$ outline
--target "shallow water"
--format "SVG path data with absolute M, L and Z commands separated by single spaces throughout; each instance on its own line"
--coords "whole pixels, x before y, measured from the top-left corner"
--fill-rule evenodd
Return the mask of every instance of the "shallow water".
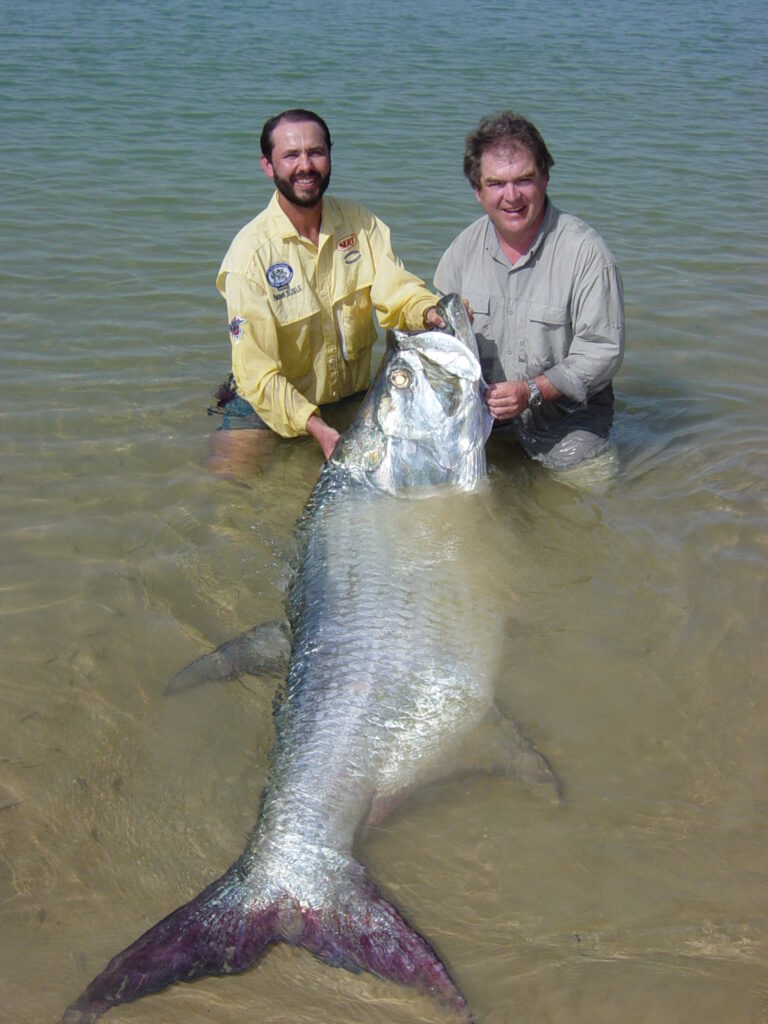
M 225 310 L 212 281 L 232 234 L 269 199 L 255 155 L 262 120 L 287 105 L 312 105 L 327 117 L 334 135 L 334 192 L 361 198 L 386 220 L 405 263 L 429 280 L 444 246 L 479 210 L 459 171 L 463 136 L 482 112 L 511 104 L 535 119 L 555 155 L 552 198 L 602 231 L 623 269 L 628 315 L 628 357 L 616 382 L 619 477 L 609 489 L 574 489 L 492 439 L 487 514 L 499 557 L 467 574 L 467 586 L 506 589 L 497 617 L 509 667 L 499 680 L 501 702 L 554 763 L 567 791 L 562 809 L 504 779 L 464 778 L 419 793 L 370 836 L 360 852 L 374 879 L 440 950 L 483 1024 L 517 1021 L 751 1024 L 768 1020 L 766 574 L 768 552 L 766 374 L 766 28 L 761 5 L 599 3 L 511 10 L 506 3 L 337 5 L 334 14 L 302 2 L 287 10 L 248 5 L 29 2 L 0 10 L 3 155 L 0 378 L 3 451 L 0 503 L 0 1023 L 53 1022 L 111 955 L 232 863 L 254 819 L 270 746 L 273 681 L 249 678 L 163 699 L 163 685 L 188 660 L 282 610 L 294 523 L 320 468 L 313 441 L 281 443 L 270 466 L 224 482 L 207 472 L 209 394 L 228 368 Z M 115 1022 L 425 1022 L 447 1019 L 429 1000 L 373 978 L 328 969 L 303 952 L 276 947 L 247 975 L 185 985 L 109 1013 Z

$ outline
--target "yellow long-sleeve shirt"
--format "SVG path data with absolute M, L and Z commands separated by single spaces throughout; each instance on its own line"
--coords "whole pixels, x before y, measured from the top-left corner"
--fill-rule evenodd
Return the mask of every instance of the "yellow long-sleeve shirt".
M 232 365 L 238 391 L 273 430 L 284 436 L 306 434 L 306 422 L 319 406 L 369 387 L 371 350 L 377 336 L 373 318 L 374 308 L 381 328 L 421 329 L 425 310 L 438 301 L 419 278 L 405 270 L 391 248 L 389 228 L 360 204 L 324 196 L 318 246 L 300 235 L 280 208 L 276 192 L 267 208 L 238 233 L 223 260 L 217 279 L 217 288 L 226 299 L 232 348 Z

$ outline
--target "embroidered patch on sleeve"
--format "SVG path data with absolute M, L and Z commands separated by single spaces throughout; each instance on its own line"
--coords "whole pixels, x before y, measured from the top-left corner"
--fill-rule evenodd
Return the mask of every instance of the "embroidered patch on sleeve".
M 241 337 L 243 324 L 247 323 L 247 319 L 234 316 L 228 326 L 230 336 L 233 343 L 237 343 Z

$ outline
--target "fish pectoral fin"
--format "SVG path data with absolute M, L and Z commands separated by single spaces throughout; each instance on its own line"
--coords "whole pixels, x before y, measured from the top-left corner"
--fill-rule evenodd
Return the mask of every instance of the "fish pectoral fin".
M 406 922 L 397 909 L 384 899 L 359 865 L 353 862 L 344 885 L 335 899 L 330 899 L 319 908 L 302 908 L 303 925 L 300 935 L 284 940 L 307 949 L 325 963 L 358 973 L 364 971 L 414 988 L 456 1011 L 467 1024 L 473 1021 L 465 998 L 430 943 Z
M 164 695 L 171 695 L 210 682 L 231 679 L 243 674 L 281 676 L 286 673 L 291 651 L 291 637 L 290 628 L 286 620 L 279 619 L 260 624 L 236 638 L 226 642 L 210 653 L 199 657 L 179 672 L 169 681 L 164 690 Z
M 223 876 L 209 886 L 194 899 L 170 914 L 115 957 L 88 986 L 78 1000 L 67 1009 L 59 1024 L 91 1024 L 110 1008 L 161 990 L 178 980 L 189 981 L 204 975 L 218 975 L 243 971 L 253 964 L 266 946 L 277 937 L 275 931 L 276 909 L 270 906 L 260 907 L 252 905 L 236 865 Z

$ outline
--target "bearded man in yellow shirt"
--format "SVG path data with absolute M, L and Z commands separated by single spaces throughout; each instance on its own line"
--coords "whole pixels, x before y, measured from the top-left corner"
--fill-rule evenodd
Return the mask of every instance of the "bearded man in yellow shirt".
M 325 121 L 311 110 L 287 110 L 265 122 L 261 137 L 261 168 L 277 187 L 268 207 L 238 233 L 225 256 L 217 278 L 217 288 L 226 300 L 232 351 L 232 376 L 217 393 L 218 405 L 208 411 L 223 413 L 222 429 L 216 432 L 216 451 L 223 464 L 234 447 L 258 447 L 259 438 L 252 431 L 236 436 L 228 432 L 243 427 L 266 428 L 284 437 L 312 434 L 328 459 L 339 437 L 338 431 L 324 420 L 319 408 L 369 387 L 372 349 L 377 336 L 373 312 L 382 328 L 417 329 L 444 325 L 436 310 L 436 298 L 419 278 L 405 270 L 391 248 L 389 228 L 360 204 L 324 195 L 331 177 L 331 137 Z

